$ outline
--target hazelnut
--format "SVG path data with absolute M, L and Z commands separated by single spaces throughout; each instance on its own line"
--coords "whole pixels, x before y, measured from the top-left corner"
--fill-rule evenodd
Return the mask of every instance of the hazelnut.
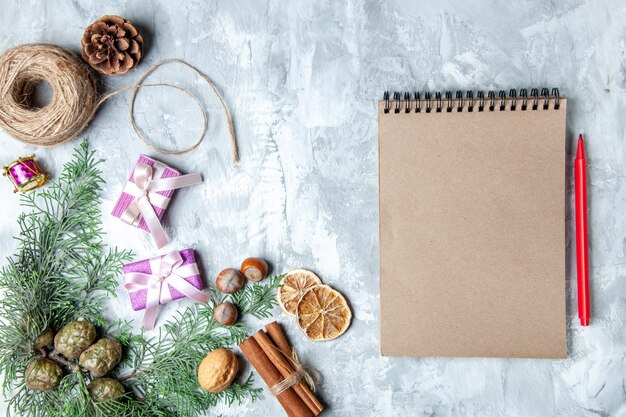
M 243 274 L 239 271 L 233 268 L 229 268 L 220 272 L 216 280 L 216 286 L 221 293 L 231 294 L 237 292 L 243 286 L 245 282 L 245 278 Z
M 238 316 L 238 312 L 237 308 L 233 303 L 227 302 L 223 302 L 216 306 L 214 310 L 214 319 L 218 322 L 226 326 L 232 326 L 237 320 Z
M 250 257 L 246 259 L 242 262 L 241 269 L 246 278 L 250 279 L 251 281 L 258 282 L 262 280 L 267 276 L 268 270 L 268 265 L 264 260 L 257 258 Z
M 198 381 L 202 389 L 209 392 L 216 393 L 222 392 L 231 385 L 238 371 L 239 367 L 237 358 L 233 352 L 227 349 L 222 348 L 210 351 L 202 361 L 198 369 Z

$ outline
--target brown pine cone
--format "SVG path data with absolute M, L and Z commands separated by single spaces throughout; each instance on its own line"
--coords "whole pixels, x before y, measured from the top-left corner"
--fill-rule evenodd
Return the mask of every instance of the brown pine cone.
M 68 324 L 61 329 L 56 335 L 54 339 L 54 348 L 56 352 L 61 354 L 69 359 L 74 359 L 79 357 L 82 352 L 92 345 L 96 337 L 96 331 L 95 327 L 92 323 L 84 321 L 77 321 Z
M 119 75 L 127 72 L 136 66 L 142 56 L 143 39 L 131 22 L 118 16 L 106 15 L 94 22 L 85 29 L 81 42 L 82 46 L 82 57 L 99 73 L 107 75 Z
M 80 356 L 79 363 L 84 369 L 89 370 L 94 377 L 102 377 L 112 370 L 120 361 L 122 353 L 122 348 L 119 342 L 115 339 L 103 338 L 98 341 L 83 352 Z
M 63 376 L 63 372 L 60 366 L 53 361 L 47 358 L 40 358 L 32 360 L 25 371 L 25 382 L 26 386 L 34 390 L 45 392 L 56 388 L 59 384 Z
M 34 349 L 39 350 L 45 348 L 45 347 L 53 345 L 55 333 L 52 329 L 48 328 L 37 338 L 34 345 Z
M 96 378 L 88 385 L 88 390 L 92 398 L 96 402 L 101 402 L 106 401 L 112 398 L 118 397 L 124 394 L 125 390 L 121 383 L 114 379 L 110 378 Z

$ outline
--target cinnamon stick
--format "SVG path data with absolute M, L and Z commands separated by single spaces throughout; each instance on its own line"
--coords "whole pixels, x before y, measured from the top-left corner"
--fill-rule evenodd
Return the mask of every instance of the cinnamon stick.
M 254 338 L 264 352 L 280 372 L 284 378 L 286 378 L 293 374 L 295 370 L 294 366 L 274 344 L 263 330 L 261 330 L 254 335 Z M 316 417 L 322 410 L 322 406 L 313 395 L 303 381 L 300 381 L 292 387 L 297 394 L 314 414 Z M 290 355 L 290 350 L 288 351 L 283 351 L 285 354 Z
M 249 337 L 242 342 L 239 346 L 244 354 L 267 385 L 272 387 L 281 382 L 284 378 L 253 337 Z M 276 397 L 283 408 L 289 417 L 313 417 L 314 414 L 296 393 L 293 388 L 289 388 L 281 393 Z
M 265 326 L 267 333 L 279 349 L 286 353 L 291 353 L 291 346 L 282 327 L 278 322 L 275 321 Z
M 292 349 L 287 339 L 285 332 L 280 324 L 275 321 L 265 326 L 269 338 L 280 351 L 291 356 Z M 315 415 L 319 415 L 324 408 L 309 388 L 305 382 L 301 381 L 294 387 L 296 392 L 303 400 Z M 273 352 L 280 357 L 275 360 L 268 354 L 274 363 L 282 366 L 276 366 L 285 378 L 295 371 L 292 365 L 280 352 Z M 262 349 L 266 351 L 263 344 L 257 339 Z

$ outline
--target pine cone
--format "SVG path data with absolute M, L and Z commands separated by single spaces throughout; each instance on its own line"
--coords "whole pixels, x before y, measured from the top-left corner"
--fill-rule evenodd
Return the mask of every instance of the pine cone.
M 45 358 L 31 360 L 27 367 L 24 376 L 26 386 L 34 390 L 45 392 L 56 388 L 59 384 L 63 375 L 63 372 L 60 366 L 52 360 Z
M 121 383 L 114 379 L 110 378 L 96 378 L 88 385 L 88 390 L 92 398 L 96 402 L 102 402 L 112 398 L 117 397 L 121 395 L 125 392 L 124 388 Z
M 39 350 L 44 348 L 53 344 L 54 340 L 55 333 L 52 329 L 48 328 L 37 338 L 34 345 L 34 349 Z
M 87 370 L 89 370 L 94 377 L 102 377 L 112 370 L 119 362 L 121 358 L 122 350 L 120 343 L 114 339 L 103 338 L 84 351 L 80 356 L 79 362 L 81 366 Z
M 135 67 L 142 57 L 143 38 L 129 21 L 115 15 L 107 15 L 94 22 L 85 29 L 81 42 L 82 46 L 82 57 L 99 73 L 107 75 L 118 75 L 123 74 Z
M 54 350 L 69 359 L 78 358 L 82 352 L 86 350 L 94 341 L 96 337 L 96 331 L 95 327 L 92 323 L 85 321 L 77 321 L 68 324 L 61 329 L 54 338 Z

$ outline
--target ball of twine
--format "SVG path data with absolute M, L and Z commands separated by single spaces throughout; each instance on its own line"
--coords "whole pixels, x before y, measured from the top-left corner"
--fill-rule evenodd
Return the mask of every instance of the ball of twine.
M 25 143 L 38 146 L 53 146 L 73 139 L 84 129 L 94 116 L 98 106 L 97 80 L 87 66 L 71 52 L 59 46 L 47 44 L 29 44 L 12 48 L 0 57 L 0 126 L 15 138 Z M 34 91 L 37 85 L 44 82 L 48 83 L 52 90 L 52 96 L 48 104 L 40 108 L 34 104 Z
M 103 95 L 98 94 L 97 79 L 87 65 L 69 50 L 53 44 L 26 44 L 10 49 L 0 57 L 0 126 L 16 139 L 28 144 L 39 146 L 52 146 L 66 142 L 74 138 L 84 130 L 102 104 L 110 98 L 126 91 L 132 91 L 131 104 L 129 113 L 131 126 L 140 139 L 149 147 L 158 152 L 169 154 L 180 154 L 196 148 L 203 141 L 207 128 L 207 117 L 201 102 L 196 96 L 184 87 L 166 83 L 147 84 L 143 82 L 158 68 L 167 64 L 180 64 L 192 70 L 208 84 L 220 104 L 227 125 L 230 138 L 233 166 L 239 159 L 234 125 L 227 107 L 216 86 L 205 74 L 185 61 L 178 59 L 170 59 L 162 61 L 149 68 L 135 84 Z M 135 101 L 139 90 L 147 87 L 164 87 L 179 90 L 193 99 L 201 114 L 202 120 L 202 130 L 195 142 L 186 148 L 173 150 L 160 148 L 151 142 L 137 125 L 134 116 Z M 52 88 L 52 98 L 48 104 L 40 108 L 34 102 L 34 93 L 36 86 L 46 81 Z

